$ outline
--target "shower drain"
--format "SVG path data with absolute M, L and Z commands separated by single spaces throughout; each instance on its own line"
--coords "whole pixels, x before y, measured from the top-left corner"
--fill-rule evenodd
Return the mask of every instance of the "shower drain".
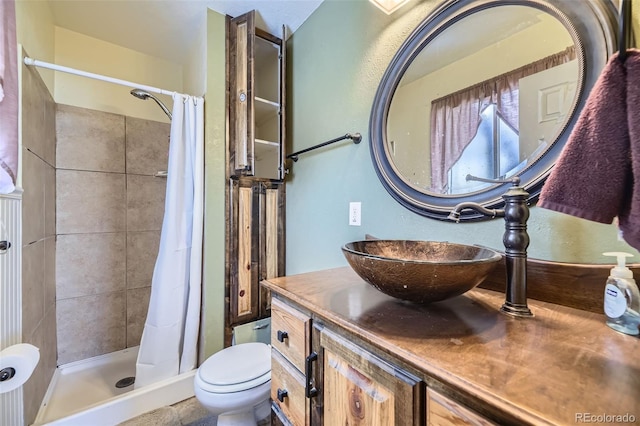
M 133 376 L 131 377 L 127 377 L 122 379 L 118 381 L 115 385 L 116 388 L 124 388 L 133 385 L 135 381 L 135 377 Z

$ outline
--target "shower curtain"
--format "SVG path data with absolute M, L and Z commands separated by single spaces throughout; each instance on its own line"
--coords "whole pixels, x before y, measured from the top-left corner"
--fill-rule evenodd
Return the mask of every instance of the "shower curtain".
M 186 97 L 174 93 L 171 128 L 165 208 L 159 250 L 153 274 L 149 307 L 140 345 L 136 368 L 135 389 L 197 368 L 197 344 L 200 317 L 203 223 L 203 191 L 204 99 L 196 97 Z

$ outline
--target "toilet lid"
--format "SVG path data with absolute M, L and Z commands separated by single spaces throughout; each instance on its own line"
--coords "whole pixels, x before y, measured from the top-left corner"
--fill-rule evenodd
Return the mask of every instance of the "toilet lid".
M 198 375 L 211 391 L 218 392 L 235 392 L 252 388 L 260 385 L 270 380 L 271 364 L 270 347 L 263 343 L 245 343 L 229 347 L 211 356 L 198 368 Z

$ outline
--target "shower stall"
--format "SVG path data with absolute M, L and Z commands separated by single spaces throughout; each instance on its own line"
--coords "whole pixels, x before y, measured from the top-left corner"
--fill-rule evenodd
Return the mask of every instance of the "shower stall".
M 40 407 L 34 406 L 34 401 L 25 401 L 25 418 L 35 418 L 34 424 L 115 424 L 162 406 L 170 405 L 193 396 L 193 370 L 137 389 L 133 385 L 139 347 L 149 304 L 153 272 L 161 237 L 167 176 L 170 124 L 72 106 L 59 104 L 54 106 L 54 137 L 47 137 L 55 152 L 48 185 L 53 181 L 49 204 L 54 206 L 53 239 L 53 264 L 47 267 L 55 271 L 48 281 L 55 283 L 46 292 L 54 294 L 41 322 L 53 324 L 57 338 L 54 342 L 37 342 L 44 356 L 34 376 L 29 394 L 45 396 Z M 28 105 L 48 93 L 34 67 L 23 67 L 23 72 L 29 76 L 23 80 L 23 96 L 27 105 L 23 110 L 23 124 L 38 122 L 40 111 Z M 130 91 L 137 98 L 154 100 L 171 119 L 171 111 L 160 100 L 145 90 Z M 25 181 L 25 195 L 33 191 L 30 175 Z M 24 209 L 33 204 L 25 199 Z M 28 219 L 22 229 L 30 226 Z

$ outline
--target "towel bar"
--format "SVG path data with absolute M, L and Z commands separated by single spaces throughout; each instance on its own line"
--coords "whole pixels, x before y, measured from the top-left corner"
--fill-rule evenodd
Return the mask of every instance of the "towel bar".
M 299 154 L 305 153 L 327 145 L 340 141 L 347 139 L 351 139 L 355 144 L 359 144 L 362 139 L 361 133 L 356 133 L 352 134 L 348 132 L 346 135 L 332 139 L 330 140 L 313 146 L 293 153 L 287 156 L 287 158 L 291 158 L 294 162 L 298 161 Z

